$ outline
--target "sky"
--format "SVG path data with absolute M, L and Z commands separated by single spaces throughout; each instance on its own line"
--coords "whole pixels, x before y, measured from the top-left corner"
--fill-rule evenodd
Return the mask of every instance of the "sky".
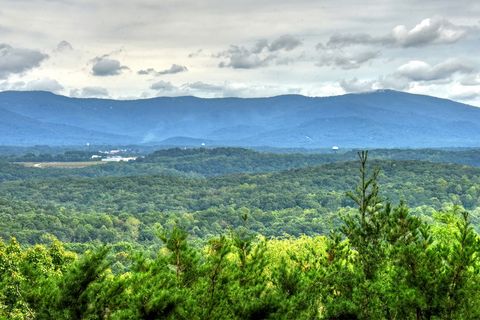
M 187 95 L 206 97 L 256 97 L 286 94 L 300 94 L 310 96 L 326 96 L 383 89 L 391 89 L 442 97 L 480 106 L 480 0 L 295 0 L 187 0 L 183 1 L 165 0 L 0 0 L 0 90 L 44 90 L 68 96 L 126 99 Z

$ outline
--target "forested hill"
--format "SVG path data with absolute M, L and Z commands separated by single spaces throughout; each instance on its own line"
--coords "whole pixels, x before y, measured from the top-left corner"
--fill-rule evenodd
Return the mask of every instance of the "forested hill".
M 180 146 L 198 146 L 203 145 L 293 147 L 313 148 L 338 146 L 345 147 L 464 147 L 479 146 L 480 136 L 480 109 L 449 100 L 388 90 L 322 98 L 289 95 L 266 98 L 229 98 L 207 99 L 192 97 L 162 97 L 150 99 L 125 101 L 69 98 L 45 92 L 19 92 L 9 91 L 0 93 L 0 145 L 33 145 L 38 144 L 61 145 L 159 143 Z
M 392 206 L 378 195 L 378 171 L 371 172 L 366 165 L 367 153 L 361 153 L 360 181 L 350 197 L 357 206 L 338 216 L 320 216 L 318 210 L 297 208 L 290 214 L 285 210 L 266 212 L 246 208 L 224 207 L 178 215 L 179 221 L 160 213 L 143 212 L 136 218 L 125 213 L 112 215 L 93 213 L 76 214 L 60 207 L 54 215 L 55 207 L 36 208 L 24 202 L 0 199 L 1 224 L 0 231 L 19 235 L 22 241 L 31 240 L 35 246 L 23 246 L 13 237 L 7 243 L 0 239 L 0 319 L 256 319 L 422 319 L 452 319 L 467 320 L 479 318 L 480 238 L 472 226 L 472 215 L 458 206 L 418 216 L 403 204 Z M 292 237 L 285 234 L 280 238 L 254 236 L 260 226 L 290 231 L 315 234 L 323 229 L 322 219 L 331 222 L 332 230 L 324 235 Z M 79 256 L 65 249 L 65 244 L 51 236 L 46 231 L 74 241 L 96 240 Z M 206 226 L 208 241 L 199 247 L 188 236 L 204 231 Z M 430 164 L 422 164 L 416 169 L 412 163 L 405 164 L 414 171 L 427 171 Z M 386 163 L 395 170 L 386 172 L 393 176 L 401 163 Z M 160 186 L 159 191 L 179 181 L 171 179 Z M 137 245 L 139 241 L 155 245 L 147 247 Z M 93 189 L 103 197 L 102 189 Z M 446 166 L 453 172 L 455 166 Z M 106 246 L 102 242 L 115 242 Z
M 329 151 L 321 153 L 283 153 L 261 152 L 248 149 L 234 148 L 194 148 L 186 149 L 177 148 L 156 151 L 138 159 L 135 163 L 161 165 L 167 168 L 183 172 L 192 172 L 208 176 L 221 175 L 233 173 L 254 173 L 278 171 L 338 162 L 353 161 L 357 159 L 357 150 L 342 151 L 336 152 Z M 480 167 L 480 149 L 455 149 L 451 150 L 439 149 L 375 149 L 370 151 L 370 158 L 382 160 L 417 160 L 444 163 L 452 163 Z
M 7 237 L 12 234 L 24 242 L 36 242 L 45 232 L 54 234 L 64 241 L 81 243 L 96 240 L 115 242 L 123 240 L 145 243 L 155 239 L 155 225 L 169 226 L 178 223 L 190 231 L 193 237 L 204 239 L 230 228 L 241 225 L 241 212 L 249 212 L 249 225 L 253 231 L 269 236 L 294 235 L 307 234 L 311 235 L 326 233 L 338 220 L 338 210 L 346 210 L 354 204 L 344 195 L 356 184 L 357 162 L 344 162 L 271 173 L 253 174 L 239 174 L 206 178 L 172 174 L 85 178 L 81 177 L 57 177 L 3 182 L 0 186 L 0 236 Z M 448 205 L 459 204 L 472 211 L 475 223 L 480 211 L 480 168 L 457 165 L 415 161 L 385 161 L 375 160 L 370 165 L 381 168 L 380 183 L 382 187 L 381 196 L 397 203 L 401 200 L 426 217 Z
M 13 154 L 5 152 L 0 157 L 0 181 L 28 179 L 71 177 L 134 176 L 163 175 L 203 176 L 207 177 L 241 173 L 259 173 L 272 172 L 318 165 L 356 160 L 357 154 L 356 150 L 334 152 L 312 153 L 284 153 L 288 150 L 270 150 L 276 152 L 261 152 L 249 149 L 235 148 L 195 148 L 187 149 L 179 148 L 159 150 L 133 161 L 116 163 L 102 163 L 97 161 L 100 165 L 95 165 L 74 169 L 68 169 L 51 167 L 39 169 L 34 167 L 26 167 L 17 163 L 27 162 L 31 165 L 48 161 L 79 161 L 88 161 L 88 164 L 96 164 L 90 157 L 98 153 L 93 147 L 84 152 L 67 150 L 53 155 L 47 153 L 43 150 L 33 152 L 29 149 L 23 150 L 24 154 Z M 415 160 L 466 165 L 480 167 L 480 149 L 377 149 L 370 152 L 371 159 L 386 160 Z
M 350 153 L 313 155 L 259 153 L 250 150 L 228 148 L 187 150 L 179 149 L 157 151 L 138 162 L 104 164 L 87 161 L 88 167 L 78 169 L 29 167 L 7 162 L 0 163 L 0 296 L 0 319 L 310 319 L 479 319 L 480 241 L 477 231 L 480 224 L 480 167 L 431 161 L 473 161 L 476 150 L 460 150 L 462 157 L 455 158 L 455 151 L 424 151 L 416 156 L 431 160 L 388 160 L 396 157 L 413 158 L 413 150 L 383 150 L 383 158 L 366 161 L 367 153 L 360 153 L 360 161 L 349 161 Z M 70 153 L 55 158 L 72 159 Z

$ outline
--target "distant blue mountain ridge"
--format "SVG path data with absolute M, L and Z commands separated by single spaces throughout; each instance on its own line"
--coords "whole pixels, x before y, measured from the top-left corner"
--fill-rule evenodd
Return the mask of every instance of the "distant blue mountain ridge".
M 135 100 L 84 99 L 67 97 L 40 91 L 21 92 L 17 91 L 0 91 L 0 145 L 68 145 L 99 144 L 151 144 L 179 146 L 257 146 L 319 148 L 335 146 L 352 148 L 369 147 L 387 148 L 452 147 L 480 147 L 480 108 L 444 99 L 389 90 L 371 92 L 328 97 L 307 97 L 299 95 L 286 95 L 263 98 L 221 98 L 207 99 L 188 96 L 182 97 L 163 97 Z

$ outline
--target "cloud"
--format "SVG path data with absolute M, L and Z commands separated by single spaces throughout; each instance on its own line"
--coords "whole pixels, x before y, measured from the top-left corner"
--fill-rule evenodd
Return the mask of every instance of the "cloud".
M 434 85 L 450 84 L 455 75 L 465 75 L 459 82 L 464 86 L 470 86 L 474 87 L 472 90 L 456 90 L 457 98 L 461 96 L 464 98 L 468 96 L 473 96 L 472 92 L 477 92 L 477 88 L 473 86 L 480 86 L 480 76 L 471 73 L 475 72 L 473 65 L 458 59 L 448 59 L 444 61 L 434 65 L 429 64 L 426 62 L 418 60 L 413 60 L 398 67 L 394 72 L 384 76 L 380 76 L 375 80 L 360 80 L 356 78 L 348 80 L 340 80 L 339 85 L 347 92 L 361 92 L 380 89 L 409 90 L 417 84 L 428 85 L 436 84 Z
M 476 86 L 470 86 L 472 85 L 465 86 L 460 84 L 456 84 L 450 87 L 448 91 L 449 91 L 449 98 L 456 100 L 469 101 L 476 100 L 480 98 L 480 84 Z
M 138 71 L 137 74 L 142 75 L 148 75 L 152 74 L 156 75 L 155 74 L 158 72 L 156 71 L 152 68 L 147 68 L 149 69 L 143 69 Z
M 466 101 L 475 100 L 478 98 L 480 98 L 480 90 L 475 90 L 477 91 L 467 91 L 456 93 L 450 95 L 450 98 L 456 100 L 462 100 Z
M 66 52 L 71 51 L 73 50 L 73 46 L 67 41 L 63 40 L 58 43 L 56 48 L 55 51 L 58 52 Z
M 339 84 L 345 91 L 346 92 L 364 92 L 373 90 L 375 82 L 375 81 L 368 80 L 362 81 L 357 79 L 357 78 L 353 78 L 349 80 L 342 79 Z
M 42 91 L 48 91 L 56 93 L 63 91 L 63 86 L 57 81 L 53 79 L 47 78 L 42 78 L 44 79 L 39 79 L 30 81 L 25 84 L 24 90 L 33 91 L 37 90 Z
M 222 91 L 226 88 L 224 86 L 211 84 L 202 82 L 200 81 L 196 81 L 198 82 L 184 84 L 182 87 L 184 89 L 196 90 L 200 91 L 204 91 L 215 92 Z
M 5 34 L 10 33 L 12 32 L 11 28 L 5 27 L 7 26 L 0 25 L 0 34 Z
M 283 50 L 290 51 L 301 45 L 302 43 L 300 40 L 290 35 L 282 35 L 271 43 L 268 47 L 269 51 L 274 51 Z
M 226 87 L 219 85 L 211 84 L 199 81 L 191 83 L 185 83 L 179 86 L 174 86 L 171 82 L 167 82 L 162 80 L 155 83 L 150 86 L 150 89 L 157 91 L 158 94 L 162 94 L 174 96 L 185 95 L 194 95 L 198 93 L 205 93 L 210 94 L 212 93 L 221 95 Z
M 360 80 L 356 78 L 357 77 L 348 80 L 344 79 L 339 82 L 339 85 L 345 92 L 350 93 L 367 92 L 375 90 L 384 89 L 400 90 L 404 91 L 409 89 L 411 87 L 411 83 L 407 79 L 401 78 L 391 75 L 377 77 L 379 78 L 375 80 Z
M 150 88 L 151 90 L 155 91 L 154 97 L 155 96 L 184 96 L 193 95 L 195 90 L 194 89 L 189 87 L 190 84 L 184 84 L 180 86 L 175 85 L 170 82 L 161 80 L 151 85 Z
M 268 62 L 274 59 L 274 55 L 268 55 L 263 57 L 259 55 L 259 53 L 250 50 L 244 47 L 238 46 L 231 46 L 228 50 L 221 53 L 220 56 L 227 58 L 228 60 L 227 62 L 223 61 L 219 63 L 219 67 L 223 68 L 226 67 L 230 67 L 236 69 L 252 69 L 264 66 L 268 64 Z
M 392 74 L 388 74 L 390 75 L 383 76 L 379 76 L 378 80 L 372 85 L 372 89 L 376 90 L 377 89 L 385 89 L 400 90 L 405 91 L 411 88 L 411 84 L 412 85 L 410 80 L 403 77 L 399 77 L 398 75 Z
M 412 47 L 421 47 L 434 44 L 447 44 L 454 43 L 464 38 L 469 34 L 479 29 L 475 26 L 470 26 L 456 25 L 444 18 L 436 17 L 425 19 L 410 29 L 403 25 L 399 25 L 393 28 L 389 34 L 378 36 L 373 36 L 367 33 L 337 34 L 331 36 L 326 45 L 320 43 L 317 47 L 337 48 L 341 48 L 354 45 L 377 45 L 399 47 L 407 48 Z
M 284 61 L 284 58 L 280 57 L 280 54 L 291 51 L 300 46 L 302 42 L 294 36 L 288 35 L 282 35 L 270 43 L 267 39 L 258 40 L 252 47 L 248 48 L 243 46 L 231 45 L 228 50 L 219 53 L 214 57 L 227 59 L 219 63 L 219 67 L 223 68 L 228 67 L 236 69 L 252 69 L 267 66 L 273 61 Z
M 7 44 L 0 44 L 0 79 L 4 79 L 8 78 L 11 74 L 21 74 L 40 65 L 42 61 L 46 60 L 49 56 L 37 50 L 26 49 L 22 48 L 15 48 Z
M 169 82 L 160 81 L 157 83 L 152 85 L 150 89 L 155 91 L 154 96 L 195 96 L 212 98 L 227 97 L 262 97 L 268 95 L 293 94 L 297 94 L 301 92 L 301 88 L 283 87 L 272 85 L 263 85 L 261 84 L 253 86 L 248 83 L 233 83 L 227 82 L 222 84 L 208 83 L 200 81 L 182 84 L 177 86 Z M 144 97 L 151 97 L 151 93 L 144 93 Z
M 109 98 L 110 96 L 108 90 L 102 87 L 85 87 L 81 89 L 74 89 L 70 90 L 70 96 L 72 97 L 85 98 Z
M 168 69 L 163 70 L 158 72 L 159 75 L 172 74 L 174 74 L 188 71 L 187 67 L 185 66 L 175 64 L 171 64 L 173 65 Z
M 53 79 L 49 78 L 40 78 L 42 79 L 37 79 L 26 82 L 24 81 L 19 81 L 11 83 L 9 82 L 2 82 L 2 89 L 5 90 L 31 91 L 47 91 L 55 93 L 59 93 L 64 90 L 64 87 L 57 81 Z
M 189 53 L 188 56 L 188 58 L 195 58 L 200 56 L 204 54 L 203 51 L 203 49 L 198 49 L 197 51 Z
M 170 74 L 175 74 L 188 71 L 187 67 L 182 65 L 172 64 L 170 68 L 160 71 L 156 71 L 155 69 L 151 68 L 141 70 L 137 72 L 140 75 L 149 75 L 156 76 Z
M 403 77 L 412 81 L 433 81 L 447 79 L 451 78 L 455 74 L 471 74 L 475 69 L 474 67 L 458 59 L 449 59 L 435 65 L 431 65 L 423 61 L 415 60 L 409 62 L 399 67 L 395 73 L 398 76 Z
M 320 59 L 317 63 L 317 66 L 323 67 L 324 66 L 338 67 L 345 70 L 356 69 L 360 67 L 364 64 L 376 58 L 380 55 L 380 51 L 371 51 L 371 50 L 356 52 L 349 53 L 345 53 L 341 50 L 326 50 L 321 54 Z
M 167 92 L 173 92 L 178 90 L 179 89 L 170 82 L 167 82 L 162 80 L 152 84 L 150 87 L 150 89 L 158 91 Z
M 333 48 L 333 49 L 356 45 L 377 44 L 381 44 L 383 45 L 389 43 L 388 37 L 374 37 L 368 34 L 364 33 L 356 33 L 354 34 L 336 34 L 331 36 L 326 44 L 320 43 L 317 44 L 317 49 L 324 49 Z
M 480 86 L 480 74 L 476 74 L 474 75 L 468 75 L 461 79 L 460 84 L 464 86 Z
M 123 70 L 128 69 L 128 67 L 121 65 L 120 61 L 110 58 L 108 54 L 103 56 L 97 57 L 92 60 L 93 63 L 92 68 L 92 74 L 96 76 L 113 76 L 121 74 Z
M 403 47 L 416 47 L 431 44 L 447 44 L 456 42 L 465 36 L 470 29 L 470 27 L 455 25 L 443 18 L 431 18 L 423 20 L 413 28 L 409 30 L 403 25 L 398 26 L 393 29 L 391 37 L 394 41 L 394 43 Z

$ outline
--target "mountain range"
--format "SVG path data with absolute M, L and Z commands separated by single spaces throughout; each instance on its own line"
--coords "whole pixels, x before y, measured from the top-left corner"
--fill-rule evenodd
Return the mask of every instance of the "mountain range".
M 299 95 L 286 95 L 264 98 L 221 98 L 207 99 L 188 96 L 182 97 L 163 97 L 135 100 L 122 100 L 71 98 L 40 91 L 0 91 L 0 145 L 41 145 L 128 144 L 150 144 L 178 146 L 257 146 L 319 148 L 336 146 L 343 147 L 380 147 L 384 148 L 427 147 L 480 147 L 480 108 L 444 99 L 389 90 L 381 90 L 372 92 L 328 97 L 307 97 Z

